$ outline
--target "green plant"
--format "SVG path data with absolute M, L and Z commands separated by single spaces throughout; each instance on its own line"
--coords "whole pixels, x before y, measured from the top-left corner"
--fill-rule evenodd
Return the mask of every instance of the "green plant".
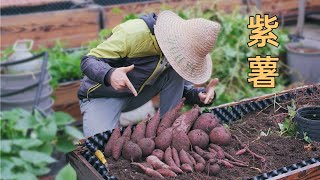
M 286 117 L 283 123 L 278 123 L 278 125 L 280 129 L 280 133 L 281 135 L 285 135 L 292 136 L 292 137 L 296 136 L 297 132 L 296 124 L 293 121 L 294 116 L 295 118 L 296 112 L 296 108 L 295 103 L 292 99 L 291 106 L 288 105 L 287 107 L 288 113 L 288 117 Z
M 0 62 L 6 61 L 9 57 L 14 51 L 12 46 L 10 46 L 1 51 L 1 57 Z
M 1 141 L 1 147 L 0 151 L 1 159 L 1 179 L 20 179 L 24 178 L 33 179 L 37 179 L 36 176 L 47 174 L 50 170 L 47 165 L 56 161 L 52 156 L 51 158 L 53 152 L 60 152 L 64 153 L 72 151 L 75 148 L 73 144 L 75 140 L 83 138 L 83 136 L 81 132 L 69 124 L 73 121 L 73 118 L 67 114 L 60 112 L 56 112 L 47 117 L 43 117 L 37 110 L 33 113 L 20 109 L 14 109 L 10 111 L 4 111 L 0 113 Z
M 308 136 L 306 132 L 304 132 L 303 135 L 303 140 L 308 143 L 310 143 L 308 144 L 312 143 L 312 139 Z
M 65 50 L 64 45 L 61 41 L 56 41 L 53 47 L 49 48 L 45 47 L 41 47 L 37 51 L 41 52 L 45 51 L 48 52 L 49 61 L 48 66 L 49 64 L 49 73 L 50 73 L 52 77 L 51 84 L 55 88 L 59 83 L 64 81 L 80 79 L 83 75 L 80 68 L 81 57 L 85 54 L 85 49 L 80 49 L 68 52 Z

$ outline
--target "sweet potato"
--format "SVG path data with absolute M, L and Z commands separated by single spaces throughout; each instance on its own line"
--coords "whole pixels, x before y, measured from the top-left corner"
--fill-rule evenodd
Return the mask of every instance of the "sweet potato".
M 156 149 L 152 151 L 152 155 L 156 156 L 158 159 L 162 161 L 164 157 L 164 152 L 160 149 Z
M 162 176 L 167 177 L 176 177 L 177 175 L 172 171 L 168 169 L 159 169 L 155 171 L 159 172 Z
M 166 164 L 159 160 L 156 156 L 152 155 L 151 155 L 147 157 L 146 160 L 148 163 L 152 165 L 154 169 L 169 169 L 170 167 Z
M 225 153 L 223 149 L 219 146 L 215 144 L 212 144 L 211 142 L 210 147 L 211 148 L 217 152 L 217 158 L 220 159 L 225 159 Z
M 202 113 L 195 122 L 192 128 L 195 129 L 200 129 L 204 131 L 209 134 L 213 128 L 217 126 L 219 124 L 219 120 L 216 116 L 211 113 Z
M 152 138 L 156 137 L 156 134 L 158 126 L 160 122 L 160 108 L 159 108 L 155 115 L 150 119 L 147 125 L 146 131 L 145 133 L 145 137 L 148 138 Z
M 124 158 L 133 162 L 134 161 L 139 161 L 142 157 L 142 151 L 141 149 L 137 144 L 132 142 L 133 141 L 129 141 L 125 143 L 122 149 L 122 155 Z
M 172 156 L 175 163 L 179 168 L 181 165 L 178 152 L 177 151 L 173 146 L 172 149 Z
M 171 146 L 175 148 L 177 151 L 181 151 L 179 150 L 184 149 L 185 151 L 189 151 L 190 146 L 190 142 L 187 134 L 183 131 L 174 131 L 173 134 Z
M 194 149 L 197 153 L 198 154 L 201 156 L 202 156 L 207 153 L 207 152 L 200 148 L 201 147 L 195 146 L 194 145 Z
M 216 154 L 210 153 L 212 152 L 209 152 L 205 153 L 202 157 L 207 160 L 216 158 Z
M 194 168 L 196 172 L 200 172 L 200 173 L 204 171 L 205 167 L 206 166 L 202 163 L 197 163 L 194 167 Z
M 217 162 L 219 163 L 217 164 L 222 164 L 224 166 L 228 168 L 232 168 L 235 166 L 228 161 L 224 160 L 220 159 L 222 160 L 219 159 Z
M 137 141 L 139 140 L 146 137 L 145 136 L 147 122 L 149 118 L 149 115 L 147 118 L 143 120 L 139 123 L 138 123 L 133 132 L 131 136 L 131 141 L 135 143 L 139 142 Z
M 174 128 L 169 128 L 165 130 L 164 130 L 160 135 L 155 138 L 155 140 L 156 148 L 160 149 L 164 151 L 169 147 L 172 141 L 173 129 Z
M 181 168 L 184 172 L 190 173 L 193 172 L 193 169 L 191 165 L 189 164 L 183 164 L 182 163 Z
M 182 171 L 175 163 L 172 157 L 172 152 L 171 147 L 168 147 L 165 152 L 164 156 L 164 160 L 166 164 L 170 166 L 170 169 L 176 173 L 182 173 Z
M 124 145 L 127 140 L 127 137 L 121 137 L 116 140 L 112 149 L 112 157 L 116 160 L 118 160 L 120 158 L 122 149 Z
M 197 163 L 196 160 L 192 157 L 194 156 L 192 156 L 187 152 L 186 152 L 194 167 Z
M 176 116 L 183 106 L 183 104 L 185 100 L 185 98 L 181 98 L 183 99 L 177 104 L 177 106 L 165 113 L 157 129 L 157 136 L 158 136 L 166 129 L 172 126 L 172 125 L 176 118 Z
M 220 171 L 220 166 L 217 164 L 212 164 L 208 163 L 205 169 L 206 173 L 210 175 L 211 176 L 217 175 Z
M 193 130 L 188 133 L 188 137 L 192 146 L 197 146 L 203 149 L 206 149 L 209 143 L 209 137 L 207 133 L 200 129 L 195 129 Z
M 197 163 L 200 163 L 205 164 L 206 163 L 205 159 L 195 152 L 190 152 L 190 155 L 192 155 L 194 159 L 195 159 Z
M 110 157 L 112 154 L 112 149 L 114 145 L 116 140 L 121 137 L 120 127 L 119 129 L 118 125 L 113 131 L 105 147 L 104 152 L 104 153 L 106 157 Z
M 231 141 L 231 133 L 227 129 L 222 126 L 220 127 L 215 127 L 215 128 L 211 130 L 209 137 L 210 138 L 210 142 L 220 145 L 228 145 Z
M 130 125 L 128 126 L 127 127 L 124 131 L 122 135 L 122 137 L 126 137 L 129 142 L 132 132 L 132 125 Z
M 155 142 L 150 138 L 141 138 L 143 139 L 138 140 L 138 144 L 142 151 L 142 154 L 144 157 L 148 156 L 152 153 L 155 148 Z
M 164 177 L 158 172 L 150 168 L 146 167 L 139 163 L 130 163 L 137 166 L 142 169 L 145 173 L 146 174 L 149 176 L 153 177 L 158 178 L 164 179 Z
M 179 153 L 179 158 L 181 162 L 181 164 L 189 164 L 192 168 L 193 164 L 188 155 L 187 152 L 182 149 Z
M 172 126 L 173 127 L 175 131 L 185 131 L 183 132 L 188 133 L 193 125 L 194 122 L 197 118 L 200 112 L 200 109 L 198 105 L 195 105 L 193 108 L 179 116 L 174 122 Z
M 133 166 L 133 169 L 141 173 L 145 173 L 145 171 L 141 169 L 138 165 L 134 164 L 131 164 L 136 166 Z M 148 164 L 150 163 L 145 162 L 141 163 L 138 163 L 147 168 L 153 169 L 152 165 Z

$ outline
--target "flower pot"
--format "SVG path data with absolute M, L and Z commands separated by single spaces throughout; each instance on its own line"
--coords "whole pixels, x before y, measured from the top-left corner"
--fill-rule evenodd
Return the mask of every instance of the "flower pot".
M 1 74 L 1 94 L 2 96 L 0 102 L 1 110 L 8 110 L 19 107 L 28 110 L 32 110 L 35 100 L 36 93 L 38 89 L 38 82 L 40 78 L 40 72 L 13 74 Z M 46 71 L 45 77 L 42 83 L 43 87 L 42 87 L 40 96 L 39 97 L 39 101 L 38 108 L 43 111 L 47 113 L 52 112 L 52 108 L 53 100 L 51 99 L 52 89 L 49 84 L 51 79 L 50 75 Z
M 320 73 L 319 69 L 320 65 L 320 47 L 315 44 L 312 44 L 312 42 L 308 43 L 304 42 L 294 43 L 288 43 L 286 46 L 287 52 L 288 50 L 287 55 L 288 64 L 291 69 L 293 72 L 290 76 L 290 78 L 292 82 L 303 81 L 307 83 L 315 83 L 320 82 Z
M 300 108 L 297 112 L 296 116 L 295 116 L 294 120 L 297 124 L 297 127 L 299 132 L 299 136 L 302 138 L 303 138 L 305 133 L 306 133 L 306 135 L 312 139 L 312 140 L 320 142 L 320 106 L 316 106 L 312 107 L 306 107 Z
M 53 95 L 55 98 L 55 102 L 53 106 L 53 109 L 57 111 L 61 111 L 65 112 L 69 114 L 77 120 L 81 119 L 82 118 L 79 105 L 79 100 L 77 96 L 77 92 L 80 86 L 80 80 L 76 80 L 78 81 L 71 81 L 59 84 L 58 88 L 54 91 Z

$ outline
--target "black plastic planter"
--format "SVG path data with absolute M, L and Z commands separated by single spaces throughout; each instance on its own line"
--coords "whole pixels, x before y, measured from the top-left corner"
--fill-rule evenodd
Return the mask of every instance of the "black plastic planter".
M 224 105 L 211 109 L 210 112 L 214 114 L 224 123 L 231 123 L 242 118 L 245 115 L 252 112 L 261 110 L 265 108 L 270 105 L 274 104 L 274 102 L 281 102 L 290 100 L 302 95 L 306 96 L 315 94 L 318 95 L 320 94 L 320 86 L 317 85 L 294 89 L 284 92 L 277 95 L 270 95 L 262 97 L 254 98 Z M 98 159 L 93 153 L 97 150 L 103 150 L 106 143 L 110 137 L 113 131 L 105 131 L 105 132 L 97 134 L 85 140 L 83 140 L 81 146 L 83 146 L 82 150 L 75 151 L 70 154 L 71 164 L 75 167 L 79 166 L 80 163 L 82 167 L 86 166 L 85 169 L 79 169 L 79 173 L 85 171 L 89 172 L 94 176 L 98 175 L 97 179 L 111 179 L 111 174 L 108 173 L 105 167 Z M 320 164 L 320 157 L 315 157 L 308 160 L 302 161 L 302 162 L 285 167 L 250 178 L 250 179 L 255 180 L 262 180 L 280 176 L 285 176 L 289 173 L 293 172 L 295 175 L 302 172 L 294 172 L 301 168 L 318 168 L 319 170 Z M 125 126 L 120 129 L 122 134 L 125 129 Z M 91 173 L 91 172 L 94 167 L 95 172 Z M 131 127 L 134 131 L 135 126 Z
M 300 137 L 303 137 L 304 135 L 305 134 L 313 140 L 316 141 L 320 142 L 320 106 L 315 106 L 317 107 L 307 107 L 301 108 L 298 110 L 296 115 L 294 119 L 296 121 L 299 134 Z

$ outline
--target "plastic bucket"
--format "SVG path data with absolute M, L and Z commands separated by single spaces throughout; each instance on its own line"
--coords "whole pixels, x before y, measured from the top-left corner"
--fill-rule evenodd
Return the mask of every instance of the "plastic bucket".
M 299 133 L 299 137 L 302 138 L 304 137 L 304 133 L 305 134 L 315 141 L 319 141 L 320 143 L 320 106 L 316 106 L 314 107 L 308 107 L 300 108 L 297 112 L 296 116 L 295 116 L 294 120 L 297 124 L 297 126 Z
M 291 42 L 293 43 L 289 43 L 286 45 L 287 53 L 287 58 L 288 64 L 292 71 L 293 71 L 291 75 L 290 74 L 290 78 L 292 82 L 303 81 L 307 83 L 316 83 L 320 82 L 320 48 L 313 44 L 304 42 L 295 43 Z

